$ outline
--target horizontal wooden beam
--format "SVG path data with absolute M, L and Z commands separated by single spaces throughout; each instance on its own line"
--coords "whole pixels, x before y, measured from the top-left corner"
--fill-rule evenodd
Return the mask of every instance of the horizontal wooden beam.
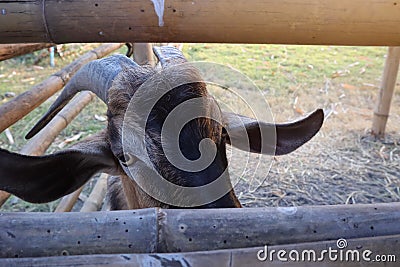
M 25 257 L 90 254 L 103 253 L 107 254 L 114 253 L 129 253 L 133 252 L 142 253 L 150 253 L 156 251 L 157 239 L 157 227 L 156 214 L 154 209 L 146 209 L 142 210 L 121 212 L 104 212 L 36 213 L 0 213 L 0 223 L 1 227 L 0 236 L 0 257 Z
M 162 8 L 155 8 L 153 1 L 146 0 L 131 1 L 127 0 L 116 0 L 112 1 L 100 0 L 96 1 L 76 0 L 17 1 L 0 1 L 0 43 L 42 42 L 55 43 L 80 42 L 206 42 L 241 43 L 313 44 L 338 45 L 367 45 L 400 46 L 400 3 L 396 0 L 305 0 L 301 1 L 295 0 L 237 0 L 233 2 L 229 0 L 217 0 L 188 1 L 176 0 L 154 2 L 161 3 Z
M 16 266 L 93 266 L 185 266 L 208 267 L 217 265 L 222 267 L 263 266 L 334 266 L 352 267 L 359 266 L 370 266 L 375 260 L 377 255 L 384 256 L 386 260 L 385 266 L 398 266 L 398 261 L 400 257 L 400 235 L 394 236 L 374 237 L 368 238 L 352 239 L 346 240 L 347 246 L 342 249 L 342 260 L 340 260 L 340 250 L 337 245 L 337 240 L 294 244 L 235 249 L 203 251 L 199 252 L 146 254 L 126 254 L 66 256 L 34 258 L 18 258 L 0 259 L 0 265 L 9 267 Z M 277 256 L 277 251 L 284 250 L 286 255 L 281 255 L 281 261 Z M 331 260 L 328 253 L 322 254 L 322 250 L 329 250 L 331 247 Z M 298 261 L 295 253 L 292 253 L 290 258 L 291 251 L 297 251 L 299 254 Z
M 166 210 L 157 208 L 131 211 L 80 213 L 0 213 L 0 257 L 28 257 L 89 254 L 129 253 L 179 252 L 201 251 L 221 249 L 228 249 L 272 245 L 291 244 L 329 240 L 360 238 L 379 236 L 400 235 L 400 203 L 383 204 L 320 206 L 310 206 L 287 208 L 212 209 L 208 210 Z

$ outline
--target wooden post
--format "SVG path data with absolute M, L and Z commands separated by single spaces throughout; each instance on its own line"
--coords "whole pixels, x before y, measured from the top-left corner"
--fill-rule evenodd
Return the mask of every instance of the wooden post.
M 155 66 L 155 63 L 154 54 L 152 50 L 152 44 L 148 43 L 134 43 L 134 59 L 138 64 L 143 65 L 148 64 L 153 67 Z
M 374 135 L 377 137 L 383 137 L 385 132 L 386 125 L 389 114 L 391 101 L 394 91 L 396 83 L 398 73 L 399 69 L 400 57 L 400 47 L 389 47 L 387 55 L 379 93 L 373 118 L 372 133 Z
M 86 106 L 93 100 L 95 95 L 90 92 L 82 92 L 75 98 L 71 102 L 67 104 L 63 110 L 59 113 L 56 116 L 49 124 L 30 140 L 27 143 L 21 150 L 20 153 L 28 155 L 37 156 L 44 154 L 44 153 L 54 140 L 61 131 L 80 113 L 82 109 Z M 8 192 L 0 191 L 0 208 L 10 196 Z M 61 211 L 67 211 L 70 204 L 64 207 L 65 200 L 58 209 Z M 74 198 L 69 197 L 67 203 L 71 202 Z
M 33 52 L 37 50 L 38 50 L 51 47 L 55 45 L 56 44 L 48 43 L 32 43 L 30 44 L 4 44 L 0 45 L 0 61 L 4 60 L 18 56 Z
M 0 43 L 46 42 L 53 43 L 88 42 L 166 42 L 195 42 L 244 43 L 354 45 L 373 45 L 400 46 L 400 4 L 395 0 L 287 0 L 283 1 L 271 0 L 237 0 L 199 1 L 188 1 L 176 0 L 166 1 L 162 13 L 160 8 L 155 9 L 153 2 L 148 0 L 80 1 L 55 0 L 41 1 L 0 1 Z
M 0 132 L 4 131 L 8 127 L 16 122 L 26 115 L 63 87 L 67 83 L 74 73 L 87 63 L 91 61 L 102 57 L 121 47 L 122 43 L 116 44 L 105 44 L 83 55 L 73 62 L 58 72 L 52 75 L 44 81 L 25 92 L 19 95 L 11 100 L 0 106 Z

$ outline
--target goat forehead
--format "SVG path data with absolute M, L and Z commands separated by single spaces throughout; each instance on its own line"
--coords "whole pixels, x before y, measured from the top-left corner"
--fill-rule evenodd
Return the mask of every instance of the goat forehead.
M 140 99 L 151 99 L 158 98 L 164 95 L 175 88 L 179 87 L 183 85 L 195 84 L 197 86 L 189 87 L 181 87 L 182 91 L 192 90 L 193 93 L 199 93 L 199 91 L 201 95 L 206 95 L 206 89 L 201 76 L 197 68 L 189 64 L 181 64 L 169 68 L 165 68 L 160 71 L 152 73 L 140 87 L 138 90 L 135 90 L 136 97 Z
M 108 102 L 108 107 L 111 114 L 120 114 L 124 112 L 133 96 L 138 99 L 145 105 L 156 102 L 161 96 L 166 95 L 172 90 L 178 87 L 181 89 L 171 94 L 170 101 L 175 102 L 182 98 L 189 96 L 203 96 L 207 95 L 207 90 L 202 78 L 197 69 L 190 64 L 175 65 L 171 68 L 162 69 L 158 72 L 151 68 L 142 67 L 133 69 L 131 68 L 124 68 L 117 76 L 113 82 L 113 84 L 109 91 Z
M 113 134 L 111 143 L 121 143 L 113 146 L 118 148 L 116 152 L 121 154 L 124 145 L 138 154 L 144 153 L 147 145 L 157 143 L 159 137 L 166 118 L 176 107 L 194 98 L 200 98 L 199 105 L 188 106 L 188 111 L 192 111 L 196 106 L 197 114 L 192 118 L 196 121 L 181 129 L 187 134 L 183 134 L 181 138 L 194 139 L 210 138 L 215 142 L 219 142 L 221 133 L 221 112 L 218 105 L 214 99 L 208 95 L 205 83 L 203 83 L 198 71 L 191 65 L 183 64 L 183 66 L 175 66 L 157 73 L 153 70 L 143 70 L 142 76 L 138 75 L 137 70 L 124 70 L 115 80 L 109 96 L 109 129 Z M 188 112 L 182 111 L 172 116 L 174 121 L 179 120 L 180 116 Z M 194 142 L 193 148 L 197 150 L 198 142 Z M 203 117 L 197 120 L 196 117 Z
M 161 122 L 176 108 L 186 101 L 195 98 L 201 98 L 196 105 L 186 108 L 190 111 L 196 108 L 198 117 L 204 117 L 217 116 L 218 122 L 221 118 L 219 107 L 213 98 L 208 95 L 205 83 L 202 82 L 200 77 L 196 71 L 191 68 L 178 68 L 177 72 L 166 71 L 159 73 L 153 73 L 139 88 L 127 89 L 128 92 L 134 92 L 131 96 L 119 91 L 121 102 L 130 102 L 122 104 L 114 101 L 120 110 L 114 113 L 125 116 L 124 120 L 129 120 L 134 125 L 138 125 L 143 126 L 134 128 L 144 128 L 148 121 Z M 125 86 L 130 86 L 130 83 L 125 83 Z M 120 86 L 124 85 L 119 81 Z M 125 109 L 122 114 L 121 109 Z

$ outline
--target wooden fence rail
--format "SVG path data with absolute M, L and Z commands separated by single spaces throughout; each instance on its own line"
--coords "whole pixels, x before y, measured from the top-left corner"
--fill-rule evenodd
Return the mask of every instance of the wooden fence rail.
M 246 248 L 204 251 L 196 252 L 145 254 L 108 254 L 94 255 L 46 257 L 38 258 L 0 259 L 0 265 L 5 266 L 109 266 L 185 266 L 208 267 L 217 265 L 222 267 L 265 266 L 328 266 L 342 267 L 374 266 L 375 257 L 378 255 L 383 256 L 387 259 L 384 266 L 391 267 L 397 267 L 400 256 L 400 245 L 399 241 L 400 235 L 389 236 L 366 238 L 348 239 L 346 248 L 343 251 L 345 256 L 340 260 L 340 255 L 336 240 L 330 241 L 314 242 L 268 246 Z M 336 260 L 330 260 L 328 253 L 323 254 L 322 250 L 327 250 L 330 248 L 339 252 L 332 254 L 332 259 L 337 256 Z M 287 261 L 277 259 L 277 254 L 281 249 L 287 253 L 282 257 Z M 289 253 L 294 250 L 300 253 L 297 261 L 296 254 L 292 253 L 290 258 Z M 371 251 L 371 254 L 368 253 L 362 254 L 367 251 Z M 354 254 L 354 258 L 360 260 L 351 260 Z M 275 251 L 275 253 L 270 254 L 271 251 Z M 351 254 L 346 251 L 352 251 Z M 256 256 L 259 255 L 261 260 Z M 272 255 L 271 259 L 268 255 Z
M 103 0 L 95 1 L 74 0 L 20 1 L 0 1 L 0 43 L 46 42 L 51 43 L 92 42 L 174 42 L 258 43 L 350 45 L 369 45 L 400 46 L 400 3 L 395 0 L 302 0 L 288 0 L 284 1 L 274 0 L 259 1 L 255 0 L 183 1 L 179 0 L 163 1 L 154 1 L 160 3 L 160 8 L 155 8 L 153 1 L 143 0 L 134 1 L 122 0 L 107 1 Z
M 253 247 L 268 245 L 292 244 L 308 242 L 316 242 L 329 240 L 363 238 L 382 236 L 400 235 L 400 203 L 381 204 L 318 206 L 283 208 L 214 209 L 208 210 L 167 210 L 154 208 L 140 210 L 105 212 L 41 213 L 39 217 L 37 213 L 0 213 L 0 224 L 3 228 L 0 232 L 0 257 L 37 257 L 44 256 L 98 254 L 129 253 L 184 252 Z

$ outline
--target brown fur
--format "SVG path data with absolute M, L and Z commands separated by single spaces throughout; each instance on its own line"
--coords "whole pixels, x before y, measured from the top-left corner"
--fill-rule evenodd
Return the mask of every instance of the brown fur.
M 115 79 L 112 86 L 109 91 L 108 102 L 108 129 L 111 148 L 115 156 L 123 155 L 123 150 L 121 142 L 122 130 L 122 126 L 127 107 L 134 94 L 140 94 L 140 99 L 144 99 L 142 105 L 146 105 L 146 101 L 150 101 L 154 94 L 154 90 L 159 90 L 156 85 L 151 91 L 142 90 L 137 92 L 138 88 L 156 72 L 152 69 L 147 67 L 138 69 L 124 69 Z M 127 207 L 130 209 L 153 207 L 164 207 L 168 209 L 169 205 L 161 203 L 147 194 L 130 178 L 121 171 L 120 177 L 118 182 L 110 182 L 109 198 L 112 209 L 123 209 Z M 175 170 L 164 167 L 169 165 L 165 160 L 165 155 L 160 149 L 161 140 L 158 132 L 147 131 L 146 144 L 151 153 L 152 160 L 159 164 L 154 167 L 165 166 L 157 170 L 165 177 L 170 177 L 175 184 L 183 184 L 185 177 L 178 176 Z M 221 125 L 208 119 L 200 119 L 187 131 L 192 131 L 190 135 L 210 138 L 217 143 L 221 142 Z M 185 85 L 185 87 L 178 91 L 175 97 L 184 99 L 189 97 L 208 96 L 206 85 L 199 82 Z M 181 75 L 180 79 L 185 79 L 181 77 L 192 78 L 199 81 L 197 70 L 193 68 L 186 69 L 178 70 Z M 219 108 L 215 101 L 211 100 L 209 106 L 203 106 L 208 113 L 220 112 Z M 231 195 L 235 201 L 237 207 L 241 206 L 232 190 Z M 132 120 L 135 121 L 143 119 L 143 115 L 139 114 L 132 114 L 137 117 Z M 121 186 L 123 190 L 117 189 L 117 185 Z M 154 84 L 161 82 L 155 80 Z M 163 105 L 158 108 L 164 108 Z

